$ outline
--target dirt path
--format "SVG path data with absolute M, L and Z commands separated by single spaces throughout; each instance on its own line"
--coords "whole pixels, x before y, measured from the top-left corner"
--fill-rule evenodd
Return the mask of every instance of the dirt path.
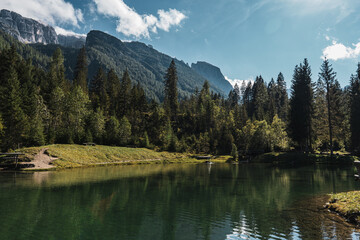
M 40 152 L 34 156 L 34 160 L 26 164 L 34 164 L 34 167 L 28 168 L 26 169 L 48 169 L 56 167 L 52 165 L 51 164 L 52 161 L 58 159 L 50 156 L 46 153 L 44 152 L 48 149 L 45 148 L 40 150 Z

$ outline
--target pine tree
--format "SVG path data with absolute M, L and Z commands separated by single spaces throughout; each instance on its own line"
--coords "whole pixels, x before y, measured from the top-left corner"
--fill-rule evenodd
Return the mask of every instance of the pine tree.
M 108 72 L 107 79 L 107 92 L 110 104 L 109 109 L 110 112 L 114 115 L 119 109 L 119 96 L 121 87 L 120 85 L 120 81 L 118 77 L 113 69 L 112 69 Z
M 50 93 L 57 87 L 61 87 L 59 88 L 65 89 L 67 86 L 65 79 L 65 75 L 64 58 L 61 49 L 58 47 L 54 52 L 52 57 L 52 61 L 51 61 L 49 73 L 48 72 L 49 86 L 48 93 Z
M 260 120 L 264 120 L 266 116 L 267 107 L 268 99 L 269 101 L 267 90 L 267 88 L 263 79 L 260 75 L 258 78 L 257 76 L 253 87 L 253 94 L 252 103 L 254 111 L 254 115 L 255 119 Z
M 267 90 L 268 94 L 268 98 L 267 111 L 268 109 L 266 116 L 267 116 L 266 120 L 270 123 L 274 117 L 278 112 L 278 110 L 276 106 L 276 94 L 277 86 L 275 83 L 274 79 L 272 78 L 268 85 Z
M 316 144 L 322 151 L 326 149 L 327 148 L 327 144 L 329 141 L 329 130 L 327 114 L 328 109 L 327 106 L 325 87 L 324 83 L 321 78 L 319 78 L 316 85 L 314 99 L 314 113 L 313 120 L 314 124 L 316 127 L 314 130 L 315 135 L 316 139 Z
M 93 109 L 101 108 L 105 114 L 105 116 L 108 112 L 109 108 L 109 98 L 107 92 L 107 80 L 104 72 L 102 68 L 100 67 L 91 82 L 90 87 L 90 96 L 93 107 Z
M 228 105 L 230 109 L 232 109 L 239 104 L 240 98 L 240 89 L 238 85 L 236 84 L 235 83 L 234 89 L 230 90 L 227 101 L 228 101 Z
M 283 120 L 281 121 L 287 121 L 288 119 L 289 102 L 288 97 L 286 86 L 286 82 L 285 82 L 283 74 L 280 72 L 278 75 L 276 83 L 276 90 L 275 103 L 277 111 L 278 116 Z
M 85 128 L 85 121 L 89 113 L 88 104 L 89 106 L 90 101 L 87 94 L 84 92 L 80 86 L 75 86 L 66 98 L 65 103 L 64 123 L 67 130 L 66 133 L 71 135 L 73 142 L 80 143 L 83 139 L 86 133 Z
M 349 106 L 346 99 L 346 94 L 341 87 L 338 81 L 336 79 L 331 89 L 332 100 L 331 103 L 331 108 L 333 111 L 332 117 L 332 121 L 334 145 L 334 150 L 339 150 L 345 147 L 347 135 L 349 127 L 349 124 L 346 118 L 347 113 Z
M 48 108 L 50 112 L 50 120 L 47 129 L 48 142 L 52 144 L 56 142 L 62 134 L 61 129 L 63 125 L 63 118 L 65 106 L 65 94 L 63 90 L 59 87 L 56 87 L 52 92 L 52 93 L 49 104 L 48 103 Z
M 350 85 L 350 119 L 351 141 L 351 146 L 352 150 L 355 154 L 359 154 L 360 150 L 360 96 L 360 64 L 359 62 L 356 74 L 351 76 Z
M 130 110 L 131 100 L 131 91 L 132 87 L 131 80 L 129 74 L 127 70 L 125 70 L 121 82 L 121 86 L 119 98 L 119 105 L 120 105 L 118 115 L 120 117 L 122 117 L 128 114 Z
M 45 124 L 48 124 L 50 119 L 50 114 L 46 106 L 42 97 L 39 93 L 40 93 L 40 88 L 36 88 L 32 94 L 31 92 L 31 98 L 32 102 L 31 106 L 32 112 L 28 115 L 30 119 L 30 128 L 29 133 L 27 137 L 27 141 L 30 145 L 34 146 L 40 146 L 45 144 L 46 142 L 45 129 Z
M 13 149 L 17 148 L 18 146 L 22 144 L 25 136 L 26 116 L 22 108 L 21 109 L 22 102 L 20 94 L 20 83 L 18 79 L 17 73 L 15 69 L 15 61 L 9 67 L 8 71 L 4 73 L 5 77 L 5 83 L 2 87 L 3 91 L 1 94 L 1 111 L 5 126 L 4 141 L 3 145 L 5 150 L 12 148 Z
M 334 110 L 332 109 L 333 105 L 334 97 L 334 90 L 333 90 L 335 82 L 336 74 L 331 66 L 331 65 L 327 59 L 325 59 L 321 67 L 321 70 L 319 74 L 319 81 L 323 81 L 325 86 L 326 92 L 327 117 L 328 121 L 329 140 L 331 156 L 333 156 L 333 120 Z
M 291 92 L 290 107 L 290 119 L 289 126 L 292 138 L 298 145 L 301 149 L 305 148 L 306 152 L 312 149 L 312 133 L 313 97 L 313 87 L 311 81 L 311 70 L 309 65 L 307 59 L 304 59 L 304 62 L 298 66 L 295 67 L 292 82 Z
M 80 49 L 77 59 L 77 62 L 75 67 L 73 84 L 76 86 L 80 86 L 83 90 L 83 91 L 87 93 L 88 91 L 88 82 L 87 77 L 88 73 L 87 62 L 87 58 L 85 46 Z
M 253 96 L 253 86 L 250 82 L 249 81 L 245 89 L 242 99 L 243 104 L 245 107 L 247 114 L 249 117 L 253 116 L 254 111 L 252 102 Z
M 164 107 L 167 113 L 171 120 L 174 120 L 176 117 L 178 109 L 178 98 L 177 83 L 178 79 L 177 72 L 174 59 L 172 60 L 165 76 L 165 90 Z

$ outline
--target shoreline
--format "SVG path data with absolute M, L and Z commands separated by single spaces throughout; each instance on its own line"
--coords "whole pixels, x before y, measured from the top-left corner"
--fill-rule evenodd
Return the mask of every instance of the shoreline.
M 139 148 L 119 147 L 99 145 L 95 146 L 87 146 L 71 144 L 56 144 L 47 146 L 23 148 L 19 150 L 25 153 L 24 159 L 28 161 L 23 161 L 18 164 L 33 165 L 33 167 L 21 168 L 18 171 L 49 171 L 73 168 L 120 165 L 153 164 L 194 163 L 206 163 L 210 159 L 197 159 L 196 155 L 188 153 L 158 152 L 154 150 L 143 148 Z M 211 156 L 211 162 L 222 163 L 228 162 L 231 158 L 231 156 Z
M 88 146 L 72 144 L 55 144 L 46 146 L 22 148 L 18 150 L 25 153 L 23 160 L 19 164 L 24 166 L 19 171 L 49 171 L 61 169 L 117 165 L 153 164 L 194 163 L 203 163 L 208 161 L 222 163 L 231 162 L 232 156 L 211 156 L 211 158 L 198 159 L 200 154 L 169 152 L 160 152 L 150 149 L 99 145 L 93 146 Z M 301 152 L 270 152 L 251 157 L 246 161 L 232 162 L 236 164 L 247 163 L 264 163 L 276 165 L 288 164 L 315 163 L 344 164 L 352 164 L 358 157 L 347 154 L 338 154 L 333 156 L 333 158 L 326 154 L 308 154 Z M 0 169 L 1 172 L 5 169 Z
M 348 222 L 352 224 L 359 229 L 360 225 L 360 191 L 348 191 L 350 192 L 345 192 L 334 194 L 329 194 L 329 199 L 327 203 L 325 204 L 325 208 L 329 209 L 332 213 L 336 213 Z

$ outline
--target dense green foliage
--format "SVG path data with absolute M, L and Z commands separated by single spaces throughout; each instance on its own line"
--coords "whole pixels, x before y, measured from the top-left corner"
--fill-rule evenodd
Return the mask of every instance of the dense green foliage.
M 350 89 L 349 93 L 350 97 L 350 120 L 351 140 L 351 145 L 354 152 L 359 153 L 360 151 L 360 103 L 360 64 L 359 62 L 357 69 L 356 74 L 351 76 L 350 85 Z
M 281 73 L 267 84 L 261 76 L 256 77 L 255 82 L 232 89 L 227 98 L 211 91 L 209 83 L 205 81 L 200 91 L 180 101 L 178 99 L 178 77 L 176 61 L 172 61 L 163 78 L 165 100 L 162 105 L 155 100 L 149 101 L 141 84 L 132 84 L 131 73 L 125 69 L 120 80 L 114 69 L 107 71 L 100 67 L 86 86 L 87 71 L 86 48 L 81 50 L 74 64 L 75 73 L 72 81 L 66 79 L 64 63 L 66 60 L 60 48 L 55 49 L 47 70 L 33 65 L 32 61 L 23 59 L 17 52 L 15 46 L 3 50 L 0 54 L 1 85 L 0 130 L 0 146 L 5 150 L 18 147 L 59 143 L 72 143 L 95 142 L 99 144 L 145 147 L 172 151 L 221 154 L 231 154 L 234 159 L 240 159 L 246 155 L 274 151 L 282 151 L 294 148 L 307 151 L 316 150 L 358 150 L 360 143 L 358 126 L 359 112 L 359 73 L 352 77 L 350 90 L 342 90 L 336 80 L 336 76 L 326 59 L 321 69 L 315 90 L 311 78 L 311 71 L 307 60 L 295 68 L 292 83 L 291 97 L 289 102 L 284 78 Z M 329 129 L 329 120 L 333 128 Z
M 289 124 L 291 136 L 297 145 L 302 149 L 309 151 L 312 147 L 312 130 L 313 122 L 312 124 L 313 102 L 313 88 L 311 80 L 311 70 L 309 65 L 307 59 L 305 59 L 303 64 L 296 66 L 294 71 L 292 83 L 290 103 L 290 115 Z

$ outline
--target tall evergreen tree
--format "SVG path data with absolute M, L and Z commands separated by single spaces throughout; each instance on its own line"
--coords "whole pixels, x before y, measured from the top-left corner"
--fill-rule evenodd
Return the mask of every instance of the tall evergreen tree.
M 238 85 L 236 84 L 235 83 L 234 89 L 230 90 L 227 101 L 228 102 L 228 106 L 231 108 L 233 108 L 239 104 L 240 98 L 241 97 L 240 94 L 240 89 Z
M 90 97 L 92 102 L 93 108 L 94 109 L 101 108 L 105 114 L 105 116 L 108 112 L 109 108 L 109 98 L 107 92 L 107 79 L 104 72 L 102 68 L 100 67 L 91 82 L 90 87 Z
M 77 59 L 77 62 L 75 67 L 73 84 L 76 86 L 80 86 L 83 90 L 83 91 L 88 92 L 88 82 L 87 77 L 88 73 L 87 58 L 85 46 L 80 49 Z
M 272 78 L 268 85 L 267 90 L 268 94 L 268 98 L 266 119 L 268 123 L 271 123 L 273 119 L 278 112 L 278 110 L 276 104 L 276 100 L 277 86 L 273 78 Z
M 20 83 L 18 79 L 17 73 L 15 69 L 15 62 L 12 62 L 7 72 L 4 73 L 5 77 L 5 83 L 2 87 L 3 92 L 1 94 L 1 111 L 4 122 L 5 128 L 5 133 L 3 146 L 5 150 L 12 148 L 16 148 L 23 143 L 25 135 L 25 128 L 27 120 L 24 112 L 21 107 L 22 103 L 20 92 Z
M 121 80 L 121 86 L 119 98 L 119 102 L 120 106 L 119 109 L 118 116 L 122 118 L 124 116 L 128 114 L 130 110 L 131 98 L 131 92 L 132 86 L 130 76 L 127 70 L 126 69 Z
M 165 109 L 172 120 L 176 118 L 178 107 L 178 98 L 177 83 L 178 79 L 176 67 L 175 62 L 176 61 L 172 60 L 165 76 L 165 92 L 164 105 Z
M 356 74 L 351 76 L 350 85 L 350 121 L 351 139 L 351 143 L 352 151 L 357 154 L 359 154 L 360 150 L 360 96 L 360 62 L 358 65 Z
M 292 82 L 291 92 L 290 107 L 290 119 L 289 126 L 291 133 L 292 138 L 298 145 L 301 149 L 305 148 L 306 152 L 312 149 L 312 130 L 313 100 L 313 88 L 311 80 L 311 69 L 307 60 L 308 59 L 304 59 L 304 62 L 298 66 L 295 67 Z
M 119 111 L 119 96 L 121 87 L 120 84 L 120 80 L 117 75 L 113 69 L 112 69 L 108 72 L 107 79 L 107 92 L 109 99 L 110 105 L 109 107 L 109 111 L 113 114 L 111 115 L 115 115 L 115 113 Z
M 316 139 L 316 143 L 317 147 L 320 147 L 320 150 L 324 150 L 328 147 L 327 145 L 329 141 L 329 130 L 327 114 L 328 109 L 327 106 L 326 94 L 324 82 L 321 78 L 319 78 L 316 84 L 315 92 L 314 97 L 314 113 L 313 118 L 314 126 L 316 126 L 315 130 L 314 128 L 314 132 Z
M 63 124 L 62 120 L 63 120 L 65 101 L 65 94 L 63 90 L 59 87 L 56 87 L 52 92 L 51 98 L 49 103 L 48 106 L 50 113 L 51 114 L 49 123 L 47 127 L 46 128 L 47 130 L 48 142 L 52 144 L 56 142 L 61 134 L 61 129 Z
M 50 65 L 50 69 L 48 75 L 49 83 L 49 87 L 48 92 L 52 92 L 56 87 L 59 87 L 63 89 L 67 86 L 67 84 L 65 80 L 65 75 L 64 58 L 61 49 L 58 47 L 54 52 L 52 58 L 52 60 Z
M 334 115 L 332 107 L 333 107 L 334 95 L 334 86 L 335 82 L 336 74 L 333 70 L 330 63 L 329 62 L 326 58 L 321 66 L 321 70 L 319 74 L 319 81 L 323 81 L 325 86 L 326 92 L 327 115 L 328 121 L 329 140 L 331 156 L 333 155 L 333 115 Z
M 32 103 L 31 108 L 32 106 L 32 111 L 30 115 L 29 114 L 30 122 L 30 129 L 29 133 L 27 137 L 28 144 L 32 146 L 40 146 L 45 144 L 46 142 L 45 131 L 45 123 L 48 123 L 50 119 L 50 115 L 48 110 L 41 95 L 39 94 L 41 89 L 37 88 L 31 95 Z
M 280 117 L 282 121 L 287 121 L 289 107 L 289 103 L 286 85 L 283 74 L 280 72 L 278 75 L 276 83 L 276 90 L 275 103 L 277 110 L 278 117 Z
M 269 99 L 268 96 L 267 88 L 263 79 L 262 76 L 257 76 L 255 82 L 254 81 L 253 92 L 253 98 L 252 103 L 254 111 L 254 115 L 255 119 L 259 120 L 263 120 L 266 118 L 267 104 Z
M 85 135 L 85 121 L 87 118 L 89 111 L 88 107 L 89 101 L 88 95 L 84 92 L 80 86 L 77 86 L 71 90 L 68 94 L 65 101 L 65 108 L 64 121 L 66 132 L 65 130 L 66 138 L 76 143 L 80 143 L 83 139 Z
M 251 117 L 252 116 L 254 111 L 253 110 L 252 102 L 253 96 L 253 87 L 250 81 L 249 81 L 245 89 L 242 99 L 242 103 L 244 106 L 246 110 L 247 114 L 247 116 Z

